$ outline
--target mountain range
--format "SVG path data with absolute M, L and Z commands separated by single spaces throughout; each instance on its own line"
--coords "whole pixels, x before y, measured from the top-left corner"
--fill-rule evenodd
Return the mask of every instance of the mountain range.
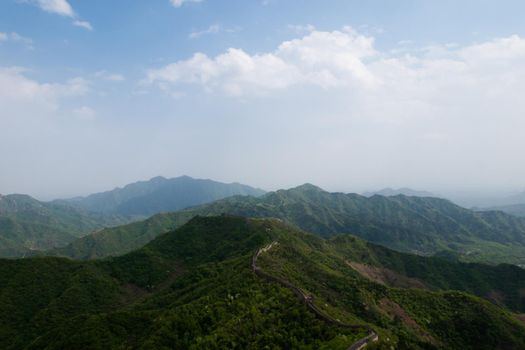
M 248 197 L 234 196 L 208 204 L 171 213 L 156 215 L 143 222 L 133 223 L 125 227 L 110 228 L 82 238 L 64 247 L 46 253 L 81 259 L 103 257 L 122 254 L 138 248 L 155 237 L 181 225 L 198 215 L 210 216 L 225 214 L 253 217 L 272 217 L 281 219 L 300 228 L 323 237 L 330 237 L 338 233 L 351 233 L 366 240 L 395 250 L 423 255 L 438 255 L 452 259 L 493 263 L 511 263 L 525 265 L 525 219 L 495 211 L 477 212 L 460 207 L 447 200 L 436 198 L 409 197 L 402 195 L 387 197 L 376 195 L 369 198 L 355 194 L 330 193 L 308 183 L 295 188 L 268 193 L 260 197 Z
M 50 202 L 39 201 L 27 195 L 12 195 L 0 196 L 0 257 L 19 257 L 62 246 L 72 242 L 79 238 L 105 228 L 118 226 L 145 218 L 152 214 L 184 208 L 195 205 L 206 203 L 233 195 L 262 195 L 264 191 L 240 184 L 226 184 L 209 180 L 194 179 L 184 176 L 171 179 L 157 177 L 147 181 L 138 182 L 115 190 L 69 200 L 57 200 Z
M 439 258 L 423 257 L 396 252 L 349 235 L 337 235 L 327 239 L 307 233 L 276 219 L 250 219 L 230 216 L 204 217 L 197 216 L 178 229 L 160 235 L 142 248 L 119 257 L 90 261 L 78 261 L 52 257 L 0 260 L 0 347 L 4 349 L 107 349 L 111 348 L 190 349 L 347 349 L 374 334 L 370 349 L 525 349 L 525 325 L 521 314 L 525 309 L 525 270 L 511 265 L 490 266 L 452 262 Z

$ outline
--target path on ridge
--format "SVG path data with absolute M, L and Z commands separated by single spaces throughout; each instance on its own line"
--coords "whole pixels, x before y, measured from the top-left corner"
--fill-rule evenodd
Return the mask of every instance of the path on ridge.
M 347 324 L 335 319 L 318 308 L 313 302 L 313 297 L 307 294 L 300 288 L 285 280 L 275 276 L 273 276 L 263 271 L 257 264 L 258 257 L 263 253 L 267 252 L 278 243 L 275 241 L 268 245 L 257 250 L 252 259 L 252 269 L 254 273 L 260 277 L 272 282 L 276 282 L 292 290 L 310 310 L 314 312 L 317 317 L 328 323 L 334 324 L 338 326 L 355 330 L 365 330 L 368 332 L 367 336 L 360 339 L 355 342 L 345 350 L 360 350 L 365 348 L 369 343 L 377 341 L 379 338 L 377 333 L 370 327 L 366 325 L 353 325 Z

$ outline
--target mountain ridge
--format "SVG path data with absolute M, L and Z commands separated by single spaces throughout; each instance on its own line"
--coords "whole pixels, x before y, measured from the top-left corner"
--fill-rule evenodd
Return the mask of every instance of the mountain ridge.
M 270 192 L 258 198 L 237 196 L 231 197 L 201 206 L 153 217 L 152 221 L 164 222 L 156 232 L 150 230 L 145 236 L 138 224 L 131 229 L 133 239 L 148 237 L 148 239 L 164 232 L 168 228 L 174 228 L 197 215 L 212 215 L 229 214 L 250 217 L 277 217 L 308 231 L 327 237 L 337 233 L 351 233 L 367 240 L 396 250 L 426 255 L 438 254 L 468 261 L 479 261 L 496 263 L 507 262 L 525 265 L 525 220 L 499 212 L 475 212 L 460 207 L 445 199 L 398 196 L 391 197 L 375 196 L 368 198 L 357 194 L 329 193 L 315 186 L 307 184 L 290 189 Z M 116 236 L 125 237 L 125 232 L 115 233 L 110 229 L 102 232 L 96 237 L 86 237 L 61 250 L 49 253 L 79 258 L 98 257 L 113 255 L 104 241 L 113 242 L 112 246 L 118 246 Z M 117 248 L 118 254 L 140 247 L 131 245 L 124 249 Z M 93 249 L 97 249 L 101 254 L 96 254 Z

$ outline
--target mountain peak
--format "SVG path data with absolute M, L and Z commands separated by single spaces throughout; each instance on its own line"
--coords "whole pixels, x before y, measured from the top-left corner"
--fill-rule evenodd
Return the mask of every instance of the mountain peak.
M 162 182 L 167 180 L 168 179 L 162 176 L 156 176 L 152 178 L 148 181 L 151 182 Z
M 301 185 L 290 189 L 293 190 L 303 192 L 309 191 L 324 192 L 326 191 L 323 189 L 310 183 L 305 183 Z
M 180 176 L 172 179 L 187 180 L 196 180 L 196 179 L 187 175 L 182 175 Z

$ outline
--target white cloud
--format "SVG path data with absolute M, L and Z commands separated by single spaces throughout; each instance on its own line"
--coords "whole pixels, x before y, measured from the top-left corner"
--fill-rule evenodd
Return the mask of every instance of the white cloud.
M 74 22 L 73 20 L 73 25 L 86 29 L 90 31 L 94 30 L 90 23 L 86 21 L 76 20 Z
M 356 99 L 361 106 L 369 111 L 374 110 L 376 114 L 406 116 L 413 114 L 399 108 L 388 109 L 387 105 L 405 105 L 407 109 L 428 111 L 432 108 L 442 108 L 443 103 L 468 97 L 470 102 L 478 98 L 485 102 L 487 96 L 509 98 L 525 88 L 522 84 L 525 80 L 525 39 L 515 35 L 467 46 L 449 45 L 435 46 L 410 50 L 380 52 L 374 47 L 374 37 L 363 35 L 346 26 L 343 30 L 328 32 L 314 30 L 300 38 L 283 42 L 272 52 L 250 54 L 241 49 L 231 48 L 215 57 L 210 57 L 202 53 L 196 53 L 190 58 L 148 71 L 146 82 L 162 85 L 165 90 L 171 88 L 177 90 L 186 85 L 201 86 L 204 91 L 246 97 L 302 87 L 316 87 L 324 89 L 337 89 Z
M 15 32 L 8 33 L 0 32 L 0 41 L 17 43 L 22 45 L 29 49 L 33 49 L 33 40 L 29 38 L 23 36 Z
M 57 14 L 61 16 L 68 17 L 72 19 L 72 25 L 83 28 L 87 30 L 92 31 L 93 29 L 92 25 L 87 21 L 79 19 L 79 17 L 67 0 L 19 0 L 22 2 L 26 2 L 31 3 L 37 6 L 44 11 L 50 13 Z
M 57 14 L 62 16 L 71 17 L 71 18 L 75 17 L 75 13 L 73 9 L 67 0 L 33 0 L 32 2 L 39 6 L 43 10 L 47 12 Z
M 206 29 L 201 31 L 195 31 L 190 33 L 189 36 L 190 39 L 195 39 L 199 38 L 204 35 L 213 34 L 219 33 L 221 31 L 221 27 L 219 25 L 215 24 L 210 26 Z
M 84 79 L 79 77 L 71 79 L 64 83 L 42 83 L 27 77 L 27 70 L 20 67 L 0 67 L 0 102 L 4 107 L 9 106 L 16 109 L 20 107 L 23 109 L 31 106 L 42 107 L 53 110 L 58 108 L 60 100 L 64 98 L 85 95 L 89 90 L 89 83 Z M 8 115 L 0 115 L 3 119 Z
M 348 27 L 341 31 L 327 32 L 314 31 L 300 39 L 283 42 L 274 52 L 250 55 L 241 49 L 230 49 L 214 58 L 198 52 L 191 59 L 176 62 L 161 68 L 148 71 L 147 81 L 154 82 L 175 84 L 199 84 L 210 90 L 222 89 L 230 94 L 239 95 L 276 89 L 282 89 L 297 85 L 313 85 L 325 88 L 340 86 L 353 86 L 357 83 L 367 86 L 375 85 L 376 80 L 368 70 L 363 60 L 371 58 L 377 54 L 373 47 L 373 38 L 363 36 Z
M 204 0 L 170 0 L 170 3 L 175 7 L 180 7 L 186 3 L 199 3 L 203 1 Z

